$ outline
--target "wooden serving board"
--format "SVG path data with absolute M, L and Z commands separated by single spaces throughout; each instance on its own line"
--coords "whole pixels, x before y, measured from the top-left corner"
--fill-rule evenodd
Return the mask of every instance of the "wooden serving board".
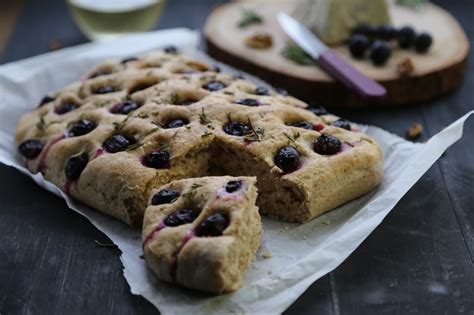
M 388 91 L 388 97 L 381 103 L 369 104 L 331 78 L 316 65 L 302 66 L 289 61 L 280 54 L 289 40 L 277 22 L 276 17 L 277 12 L 290 12 L 295 1 L 285 0 L 255 0 L 253 1 L 239 1 L 219 6 L 209 15 L 204 28 L 204 34 L 209 54 L 218 60 L 258 76 L 275 86 L 286 89 L 293 95 L 310 102 L 331 106 L 343 106 L 354 107 L 416 104 L 430 100 L 455 89 L 462 83 L 466 69 L 469 44 L 466 35 L 455 18 L 446 11 L 434 4 L 427 4 L 420 10 L 414 10 L 407 7 L 391 5 L 390 9 L 393 25 L 397 27 L 408 25 L 413 26 L 417 32 L 425 31 L 430 33 L 435 40 L 428 53 L 418 54 L 413 50 L 402 50 L 393 42 L 392 56 L 384 66 L 379 67 L 372 65 L 370 59 L 356 60 L 351 57 L 345 45 L 331 47 L 363 73 L 384 85 Z M 268 49 L 254 49 L 245 45 L 244 39 L 258 31 L 271 33 L 274 45 Z M 241 19 L 243 9 L 252 9 L 264 18 L 263 24 L 252 24 L 245 28 L 238 28 L 237 24 Z M 408 58 L 412 61 L 413 71 L 408 75 L 401 75 L 397 66 Z

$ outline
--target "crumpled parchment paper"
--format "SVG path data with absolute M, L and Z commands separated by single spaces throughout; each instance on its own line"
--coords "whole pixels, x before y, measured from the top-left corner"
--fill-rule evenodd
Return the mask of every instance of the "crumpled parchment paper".
M 25 112 L 32 109 L 45 94 L 79 78 L 89 67 L 107 58 L 132 56 L 171 44 L 202 58 L 209 58 L 196 51 L 200 34 L 186 29 L 171 29 L 121 39 L 107 43 L 91 43 L 50 53 L 0 66 L 0 162 L 14 167 L 33 179 L 44 188 L 64 198 L 70 208 L 85 216 L 117 245 L 123 253 L 120 258 L 124 266 L 124 275 L 130 286 L 132 293 L 142 295 L 157 307 L 164 314 L 252 313 L 280 313 L 299 297 L 311 284 L 340 265 L 378 225 L 402 197 L 436 161 L 446 149 L 462 136 L 464 122 L 472 112 L 467 114 L 423 144 L 412 143 L 374 126 L 361 126 L 362 130 L 376 139 L 381 145 L 385 154 L 384 179 L 380 187 L 366 195 L 303 225 L 286 223 L 263 217 L 264 233 L 262 244 L 255 261 L 246 275 L 243 287 L 234 293 L 221 296 L 211 296 L 159 282 L 147 268 L 144 260 L 140 258 L 141 248 L 140 231 L 89 208 L 70 198 L 52 184 L 44 180 L 40 174 L 32 175 L 24 167 L 13 140 L 13 134 L 17 120 Z

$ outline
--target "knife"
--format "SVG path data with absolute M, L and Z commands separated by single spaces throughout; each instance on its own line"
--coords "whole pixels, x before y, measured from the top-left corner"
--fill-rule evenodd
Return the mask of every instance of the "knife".
M 284 13 L 279 13 L 277 17 L 280 24 L 283 29 L 290 38 L 316 61 L 320 67 L 333 77 L 350 89 L 358 93 L 361 97 L 371 99 L 378 99 L 384 97 L 387 93 L 385 88 L 375 81 L 367 77 L 341 58 L 338 54 L 330 49 L 304 25 L 288 15 Z

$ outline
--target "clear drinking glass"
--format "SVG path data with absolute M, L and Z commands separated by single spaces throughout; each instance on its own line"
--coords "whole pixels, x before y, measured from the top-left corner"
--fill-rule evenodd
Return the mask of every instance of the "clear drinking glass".
M 85 35 L 91 40 L 106 40 L 129 34 L 143 32 L 151 30 L 158 20 L 162 10 L 165 0 L 68 0 L 67 2 L 74 18 L 78 26 Z

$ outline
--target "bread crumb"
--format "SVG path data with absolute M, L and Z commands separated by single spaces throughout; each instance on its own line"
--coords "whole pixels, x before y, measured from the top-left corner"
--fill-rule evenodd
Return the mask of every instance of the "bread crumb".
M 272 257 L 272 253 L 267 249 L 262 252 L 262 256 L 264 259 L 268 259 L 268 258 Z
M 306 240 L 307 240 L 307 236 L 303 235 L 303 239 Z
M 423 131 L 423 127 L 420 123 L 416 122 L 413 122 L 407 130 L 406 135 L 407 138 L 411 140 L 415 140 L 416 139 L 421 135 Z
M 62 48 L 62 44 L 60 40 L 58 39 L 52 39 L 49 44 L 49 49 L 52 51 L 57 50 L 61 48 Z
M 323 221 L 322 223 L 325 225 L 330 225 L 331 223 L 331 221 Z

